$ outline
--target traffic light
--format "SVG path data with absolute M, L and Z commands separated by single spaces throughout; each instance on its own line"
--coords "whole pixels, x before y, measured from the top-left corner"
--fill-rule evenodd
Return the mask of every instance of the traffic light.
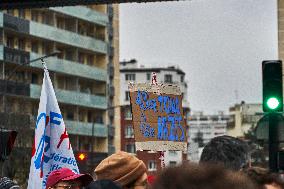
M 79 161 L 83 161 L 86 160 L 87 156 L 85 153 L 79 153 L 78 155 L 78 159 Z
M 283 110 L 283 96 L 282 75 L 282 61 L 280 60 L 271 60 L 269 61 L 263 61 L 262 64 L 262 68 L 263 88 L 263 111 L 266 112 L 282 112 Z
M 0 130 L 0 161 L 3 161 L 7 159 L 11 152 L 13 148 L 14 143 L 18 132 L 9 130 L 1 129 Z

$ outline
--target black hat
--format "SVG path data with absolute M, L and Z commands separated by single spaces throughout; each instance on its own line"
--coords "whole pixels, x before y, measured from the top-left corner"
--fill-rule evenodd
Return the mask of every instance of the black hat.
M 0 189 L 20 189 L 19 185 L 18 185 L 15 183 L 10 179 L 6 177 L 2 177 L 1 179 L 0 177 Z
M 103 179 L 105 180 L 99 180 L 91 182 L 86 188 L 87 189 L 122 189 L 122 187 L 121 187 L 112 181 L 111 180 L 107 180 Z

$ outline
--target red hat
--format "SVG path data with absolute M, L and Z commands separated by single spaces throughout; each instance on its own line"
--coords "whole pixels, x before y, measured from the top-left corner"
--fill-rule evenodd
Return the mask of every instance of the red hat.
M 52 171 L 49 175 L 47 179 L 46 189 L 53 186 L 59 182 L 60 181 L 66 181 L 79 180 L 82 182 L 83 186 L 87 186 L 93 179 L 91 175 L 87 174 L 77 174 L 73 172 L 73 171 L 68 168 L 60 168 L 60 169 Z

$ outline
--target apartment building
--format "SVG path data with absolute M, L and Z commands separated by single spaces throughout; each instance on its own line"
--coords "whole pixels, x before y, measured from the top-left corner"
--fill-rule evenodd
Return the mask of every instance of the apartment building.
M 219 114 L 213 115 L 206 115 L 202 113 L 204 112 L 194 112 L 193 114 L 189 116 L 188 122 L 189 128 L 189 146 L 188 157 L 190 161 L 193 161 L 198 162 L 203 148 L 212 138 L 224 135 L 226 135 L 227 131 L 227 123 L 229 119 L 229 115 L 224 115 L 223 111 L 218 113 Z
M 147 68 L 143 66 L 139 67 L 138 62 L 134 59 L 120 62 L 120 78 L 121 86 L 120 84 L 121 97 L 120 101 L 121 107 L 121 150 L 136 154 L 139 159 L 143 160 L 148 169 L 149 174 L 156 174 L 156 172 L 161 170 L 161 162 L 159 153 L 143 151 L 137 151 L 136 153 L 134 134 L 132 122 L 132 116 L 131 112 L 128 85 L 129 82 L 146 83 L 151 83 L 151 76 L 154 71 L 157 75 L 157 83 L 172 83 L 179 84 L 181 88 L 183 99 L 182 103 L 184 112 L 185 120 L 187 120 L 187 116 L 189 112 L 189 106 L 187 92 L 187 83 L 185 80 L 185 74 L 182 70 L 178 68 L 173 66 L 169 67 L 157 67 Z M 164 160 L 166 166 L 173 166 L 178 164 L 187 159 L 186 156 L 188 155 L 181 152 L 170 151 L 166 151 Z
M 233 106 L 229 108 L 230 119 L 229 120 L 227 130 L 228 135 L 235 137 L 242 138 L 244 137 L 245 133 L 247 133 L 251 128 L 255 128 L 256 127 L 258 122 L 263 116 L 262 104 L 257 104 L 241 102 L 240 104 L 236 104 Z
M 59 51 L 57 56 L 47 58 L 46 62 L 68 133 L 75 156 L 79 153 L 86 153 L 86 161 L 80 167 L 82 172 L 92 172 L 94 167 L 103 159 L 120 148 L 120 120 L 119 99 L 119 30 L 118 5 L 89 5 L 91 6 L 58 7 L 43 9 L 26 9 L 8 10 L 0 12 L 0 59 L 1 115 L 1 127 L 18 130 L 19 132 L 11 158 L 15 161 L 20 158 L 25 158 L 29 162 L 31 149 L 34 130 L 34 121 L 37 115 L 43 74 L 42 66 L 39 61 L 19 67 L 15 72 L 13 71 L 17 66 L 25 64 L 29 61 Z M 16 177 L 21 171 L 16 172 Z

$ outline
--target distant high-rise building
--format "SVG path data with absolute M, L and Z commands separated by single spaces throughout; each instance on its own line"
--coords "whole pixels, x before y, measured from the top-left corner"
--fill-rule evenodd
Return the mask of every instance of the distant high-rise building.
M 120 62 L 120 77 L 121 97 L 120 101 L 121 107 L 121 150 L 126 151 L 132 153 L 136 153 L 134 135 L 133 127 L 132 122 L 132 116 L 130 106 L 130 102 L 128 86 L 128 82 L 147 83 L 151 83 L 152 74 L 154 71 L 157 75 L 157 83 L 172 83 L 179 84 L 183 97 L 182 103 L 183 107 L 185 120 L 187 120 L 187 116 L 189 112 L 189 106 L 187 92 L 187 83 L 185 80 L 185 74 L 182 70 L 178 68 L 173 66 L 169 67 L 157 67 L 147 68 L 143 66 L 139 67 L 137 61 L 133 59 L 129 61 L 124 61 Z M 160 157 L 159 153 L 142 151 L 137 151 L 137 157 L 144 161 L 148 169 L 149 174 L 154 174 L 161 169 L 161 164 Z M 178 164 L 185 160 L 187 154 L 180 152 L 170 151 L 166 151 L 165 156 L 165 166 L 173 166 Z
M 227 131 L 227 123 L 229 119 L 229 115 L 224 115 L 223 112 L 219 112 L 219 114 L 213 115 L 204 115 L 203 112 L 196 112 L 189 116 L 188 122 L 189 128 L 189 152 L 188 157 L 190 161 L 194 161 L 198 162 L 203 148 L 212 138 L 219 136 L 225 135 Z
M 20 167 L 25 167 L 28 163 L 28 172 L 34 129 L 34 121 L 37 115 L 43 72 L 41 62 L 33 62 L 32 64 L 19 67 L 14 74 L 13 69 L 17 66 L 39 57 L 50 54 L 56 51 L 60 51 L 59 55 L 46 59 L 46 63 L 49 70 L 59 104 L 75 156 L 79 153 L 86 153 L 86 161 L 81 168 L 82 172 L 92 172 L 95 166 L 104 158 L 120 148 L 120 136 L 119 83 L 119 30 L 118 5 L 89 5 L 91 6 L 58 7 L 43 9 L 26 9 L 8 10 L 0 12 L 0 61 L 1 113 L 0 127 L 18 130 L 19 134 L 16 140 L 14 149 L 11 156 L 16 167 L 12 167 L 16 172 L 15 178 L 23 175 L 27 172 L 20 172 Z M 20 165 L 15 164 L 21 160 Z

